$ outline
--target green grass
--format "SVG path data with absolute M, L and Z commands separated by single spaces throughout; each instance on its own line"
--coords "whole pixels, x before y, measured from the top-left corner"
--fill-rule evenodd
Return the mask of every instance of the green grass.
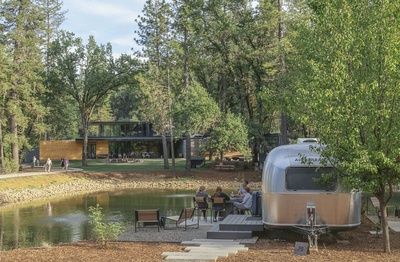
M 87 172 L 148 172 L 171 171 L 172 169 L 172 162 L 169 158 L 169 169 L 164 169 L 164 163 L 163 159 L 142 159 L 142 163 L 104 163 L 99 160 L 90 159 L 87 166 L 82 167 L 82 161 L 78 161 L 76 160 L 70 161 L 70 167 L 81 168 Z M 177 172 L 184 172 L 186 163 L 184 158 L 178 158 L 174 160 L 176 161 L 175 166 Z M 211 161 L 206 161 L 205 165 L 199 168 L 192 168 L 191 171 L 195 172 L 203 171 L 208 170 L 211 164 Z
M 14 178 L 0 179 L 0 191 L 10 189 L 18 189 L 16 190 L 27 188 L 38 188 L 43 187 L 50 184 L 63 184 L 75 181 L 83 178 L 77 178 L 69 175 L 65 173 L 61 173 L 59 174 L 52 174 L 50 175 L 36 176 L 18 177 Z

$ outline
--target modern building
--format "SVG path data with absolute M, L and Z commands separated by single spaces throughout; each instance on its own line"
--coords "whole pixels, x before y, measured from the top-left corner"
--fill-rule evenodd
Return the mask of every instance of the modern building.
M 87 159 L 106 159 L 122 157 L 135 158 L 161 158 L 163 153 L 162 148 L 162 137 L 153 130 L 151 123 L 129 122 L 92 122 L 89 127 Z M 55 159 L 68 158 L 72 160 L 78 160 L 82 159 L 83 149 L 83 134 L 81 137 L 71 140 L 54 141 L 50 140 L 40 142 L 39 149 L 40 159 L 43 160 L 48 158 Z M 174 147 L 175 157 L 185 157 L 185 151 L 186 141 L 184 138 L 174 139 Z M 192 155 L 197 155 L 200 147 L 204 140 L 200 137 L 195 137 L 192 141 Z M 168 153 L 170 153 L 170 137 L 167 135 L 168 145 Z

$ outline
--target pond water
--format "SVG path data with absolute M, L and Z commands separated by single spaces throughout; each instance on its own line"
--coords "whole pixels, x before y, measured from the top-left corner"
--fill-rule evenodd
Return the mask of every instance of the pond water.
M 16 205 L 0 208 L 0 219 L 1 229 L 3 233 L 1 237 L 2 250 L 7 250 L 19 247 L 27 247 L 40 246 L 44 243 L 53 244 L 75 242 L 83 240 L 87 240 L 91 238 L 91 227 L 89 223 L 88 212 L 89 207 L 99 204 L 103 213 L 108 221 L 116 221 L 133 224 L 134 209 L 149 209 L 156 208 L 160 209 L 160 214 L 171 215 L 179 214 L 183 207 L 188 207 L 193 206 L 193 198 L 195 190 L 148 189 L 147 189 L 131 189 L 127 190 L 88 194 L 58 199 L 53 199 L 45 201 L 40 201 L 33 203 Z

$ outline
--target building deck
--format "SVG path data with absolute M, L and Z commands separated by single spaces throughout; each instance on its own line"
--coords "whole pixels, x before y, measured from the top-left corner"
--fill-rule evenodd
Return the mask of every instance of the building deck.
M 218 224 L 212 227 L 207 233 L 207 239 L 248 239 L 252 238 L 253 232 L 256 231 L 263 231 L 264 229 L 262 219 L 261 217 L 254 217 L 250 215 L 228 215 L 225 219 Z

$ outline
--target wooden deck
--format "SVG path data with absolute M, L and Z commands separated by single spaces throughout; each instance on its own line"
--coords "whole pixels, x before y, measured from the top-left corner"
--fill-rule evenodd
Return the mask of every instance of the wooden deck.
M 261 217 L 253 217 L 250 215 L 228 215 L 225 219 L 218 224 L 211 228 L 207 233 L 207 239 L 247 239 L 252 238 L 253 231 L 264 231 L 263 223 Z

